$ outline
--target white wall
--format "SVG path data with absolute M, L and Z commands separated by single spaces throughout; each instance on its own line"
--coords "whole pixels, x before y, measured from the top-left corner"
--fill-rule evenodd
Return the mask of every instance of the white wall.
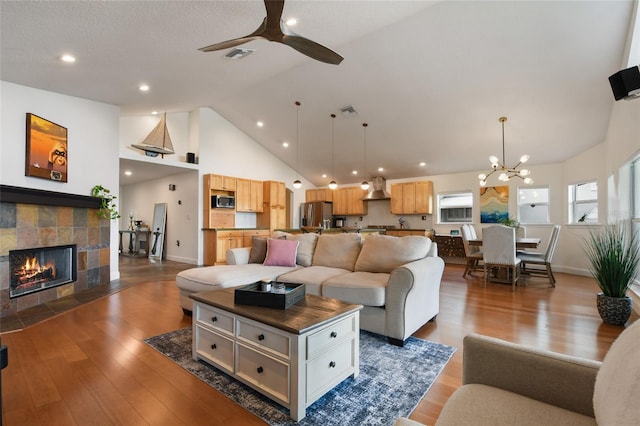
M 114 142 L 118 140 L 119 115 L 119 107 L 45 91 L 2 81 L 0 85 L 1 124 L 0 159 L 0 183 L 8 185 L 89 196 L 92 187 L 99 184 L 111 190 L 118 197 L 118 146 Z M 33 113 L 67 128 L 68 134 L 68 182 L 65 183 L 25 176 L 26 113 Z M 111 225 L 111 280 L 119 278 L 117 245 L 118 225 L 114 219 Z

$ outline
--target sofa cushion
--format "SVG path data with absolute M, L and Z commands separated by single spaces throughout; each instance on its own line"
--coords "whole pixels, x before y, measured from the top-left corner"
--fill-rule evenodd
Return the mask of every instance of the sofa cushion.
M 580 414 L 501 389 L 481 384 L 468 384 L 456 389 L 445 405 L 435 426 L 481 425 L 510 426 L 516 425 L 523 426 L 558 425 L 567 426 L 597 426 L 594 418 Z
M 296 266 L 296 260 L 297 250 L 299 243 L 298 241 L 275 239 L 271 238 L 267 240 L 267 253 L 263 264 L 266 266 L 288 266 L 292 267 Z
M 360 304 L 370 306 L 384 306 L 385 302 L 386 288 L 390 275 L 385 273 L 355 272 L 343 274 L 327 280 L 322 283 L 322 295 L 326 297 L 338 299 L 349 303 Z
M 421 236 L 412 236 L 398 237 L 383 235 L 372 235 L 365 238 L 355 266 L 355 271 L 361 271 L 389 273 L 397 267 L 410 262 L 424 258 L 427 254 L 431 245 L 431 239 Z
M 616 339 L 607 353 L 597 374 L 593 397 L 595 417 L 599 425 L 631 425 L 640 423 L 640 405 L 637 401 L 640 390 L 640 362 L 638 356 L 640 352 L 640 321 L 636 321 Z
M 199 292 L 237 286 L 244 285 L 256 282 L 262 279 L 275 279 L 280 275 L 295 269 L 294 267 L 265 266 L 261 264 L 245 264 L 241 265 L 220 265 L 197 268 L 193 268 L 182 271 L 176 275 L 176 283 L 179 288 L 191 292 Z
M 354 270 L 355 263 L 361 248 L 361 236 L 357 233 L 342 233 L 344 234 L 331 235 L 329 234 L 319 235 L 312 261 L 312 266 L 325 266 L 346 269 L 350 271 Z
M 249 263 L 263 263 L 266 257 L 267 249 L 267 239 L 253 236 L 252 239 L 252 245 L 250 250 L 249 259 Z
M 305 266 L 307 267 L 312 265 L 312 260 L 313 256 L 316 246 L 318 238 L 318 234 L 314 233 L 306 233 L 302 234 L 290 234 L 286 236 L 286 240 L 293 240 L 299 242 L 296 259 L 296 263 L 301 266 Z
M 300 283 L 305 284 L 305 290 L 307 294 L 322 295 L 321 288 L 323 282 L 334 277 L 345 274 L 350 274 L 351 271 L 343 269 L 321 266 L 309 266 L 311 267 L 300 268 L 294 271 L 286 273 L 278 277 L 278 280 L 286 283 Z

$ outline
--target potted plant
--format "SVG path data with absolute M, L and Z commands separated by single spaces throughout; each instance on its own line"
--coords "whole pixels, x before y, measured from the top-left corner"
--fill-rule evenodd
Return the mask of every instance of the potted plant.
M 118 198 L 110 193 L 110 190 L 100 185 L 97 185 L 93 187 L 91 192 L 93 197 L 101 198 L 101 205 L 98 211 L 98 216 L 108 219 L 117 219 L 121 217 L 118 211 L 117 206 L 114 200 Z
M 615 325 L 624 325 L 630 316 L 632 307 L 632 300 L 625 294 L 640 271 L 640 241 L 636 232 L 628 234 L 623 224 L 619 223 L 615 225 L 609 225 L 596 232 L 591 232 L 585 247 L 585 251 L 591 265 L 591 272 L 601 291 L 597 296 L 597 308 L 604 323 Z

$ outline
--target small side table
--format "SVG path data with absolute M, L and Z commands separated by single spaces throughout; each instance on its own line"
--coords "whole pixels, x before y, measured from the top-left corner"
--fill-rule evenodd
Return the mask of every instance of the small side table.
M 135 256 L 146 255 L 148 252 L 148 247 L 150 231 L 148 230 L 119 230 L 120 237 L 119 244 L 119 253 L 123 255 L 130 256 Z M 123 249 L 123 234 L 129 234 L 129 239 L 128 250 L 126 253 Z M 141 246 L 144 241 L 144 250 Z

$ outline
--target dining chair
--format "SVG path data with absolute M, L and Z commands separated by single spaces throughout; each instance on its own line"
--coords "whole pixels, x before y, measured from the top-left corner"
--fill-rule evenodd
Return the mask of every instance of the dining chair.
M 545 253 L 527 252 L 522 252 L 517 255 L 521 262 L 521 270 L 523 274 L 547 277 L 554 288 L 556 281 L 551 268 L 551 263 L 558 239 L 561 225 L 555 225 L 552 230 L 548 245 Z M 540 268 L 540 265 L 544 266 L 544 269 Z
M 463 274 L 463 279 L 468 274 L 473 274 L 480 265 L 479 264 L 483 259 L 482 251 L 477 247 L 469 245 L 468 241 L 471 239 L 476 239 L 477 237 L 473 228 L 472 225 L 463 224 L 460 228 L 460 232 L 462 237 L 465 252 L 466 264 L 465 270 Z
M 520 265 L 521 261 L 516 255 L 515 229 L 504 225 L 495 225 L 483 229 L 483 252 L 484 274 L 484 284 L 485 288 L 490 277 L 492 269 L 497 269 L 498 271 L 503 268 L 507 270 L 507 280 L 499 279 L 499 272 L 490 278 L 494 281 L 511 283 L 513 291 L 515 291 L 515 286 L 520 276 Z

